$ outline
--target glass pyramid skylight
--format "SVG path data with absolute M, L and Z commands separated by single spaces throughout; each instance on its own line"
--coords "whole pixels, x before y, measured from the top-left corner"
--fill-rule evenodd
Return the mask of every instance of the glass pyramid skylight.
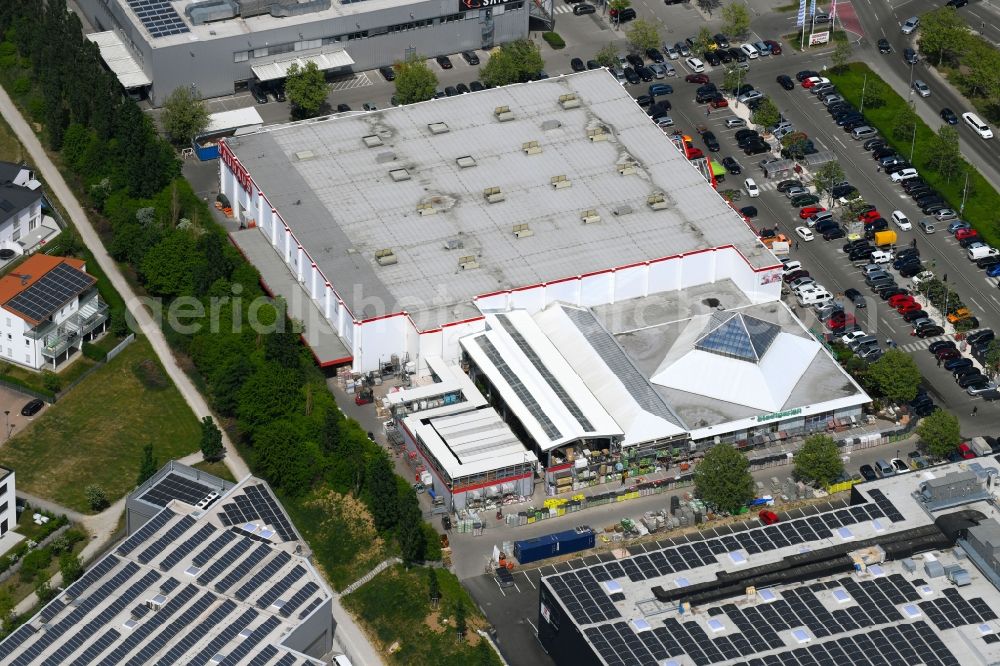
M 695 343 L 696 349 L 750 362 L 758 363 L 781 331 L 780 326 L 736 312 L 713 313 L 710 322 L 704 333 Z

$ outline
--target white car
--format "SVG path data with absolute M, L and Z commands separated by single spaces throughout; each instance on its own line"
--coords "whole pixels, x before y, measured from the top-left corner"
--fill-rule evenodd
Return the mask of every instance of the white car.
M 902 230 L 907 231 L 912 229 L 912 225 L 903 212 L 899 210 L 893 211 L 891 216 L 894 223 Z
M 691 68 L 694 73 L 700 73 L 704 72 L 705 68 L 704 63 L 699 59 L 695 57 L 690 57 L 686 59 L 687 67 Z
M 802 265 L 800 261 L 790 260 L 783 263 L 783 275 L 789 274 L 802 268 Z
M 804 241 L 808 242 L 814 240 L 814 234 L 808 227 L 800 226 L 795 228 L 795 233 Z
M 913 168 L 907 168 L 896 172 L 891 175 L 892 182 L 899 183 L 919 177 L 919 174 L 917 170 Z
M 842 336 L 841 340 L 843 344 L 848 345 L 855 340 L 857 340 L 865 337 L 868 335 L 866 332 L 859 330 L 855 330 Z
M 740 48 L 745 55 L 750 59 L 756 59 L 759 57 L 759 53 L 757 49 L 751 44 L 743 44 Z
M 760 196 L 760 191 L 753 178 L 747 178 L 744 183 L 745 190 L 750 198 L 755 198 Z

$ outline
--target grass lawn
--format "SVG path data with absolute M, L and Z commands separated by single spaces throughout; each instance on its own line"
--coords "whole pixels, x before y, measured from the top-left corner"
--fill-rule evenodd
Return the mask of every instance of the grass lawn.
M 969 188 L 963 218 L 971 223 L 987 242 L 995 246 L 1000 245 L 1000 196 L 991 184 L 980 174 L 970 167 Z M 961 177 L 954 177 L 949 181 L 928 168 L 934 131 L 918 118 L 912 163 L 926 182 L 940 192 L 953 209 L 958 210 L 962 202 L 965 180 Z M 884 105 L 877 108 L 865 107 L 864 114 L 870 124 L 877 129 L 893 148 L 905 157 L 910 156 L 911 136 L 901 142 L 893 138 L 892 131 L 897 116 L 908 103 L 905 99 L 885 85 L 887 91 Z M 856 107 L 860 107 L 860 100 L 866 74 L 869 82 L 879 78 L 864 63 L 852 63 L 845 73 L 826 72 L 826 76 L 836 85 L 839 92 Z
M 7 122 L 0 117 L 0 161 L 19 162 L 24 158 L 24 151 Z
M 17 470 L 19 487 L 30 493 L 82 512 L 90 512 L 83 490 L 90 484 L 100 485 L 112 502 L 133 489 L 143 446 L 150 442 L 160 463 L 197 451 L 200 434 L 199 423 L 177 390 L 164 373 L 147 341 L 140 337 L 110 363 L 93 373 L 31 425 L 0 449 L 0 463 Z M 148 360 L 154 362 L 145 373 L 136 372 L 135 367 Z
M 457 578 L 446 570 L 438 570 L 441 599 L 437 609 L 432 609 L 429 602 L 427 569 L 418 567 L 408 570 L 400 565 L 386 570 L 371 581 L 343 599 L 344 605 L 356 615 L 390 664 L 413 666 L 449 666 L 455 664 L 474 666 L 500 664 L 500 660 L 493 650 L 474 630 L 486 627 L 486 621 Z M 464 641 L 459 641 L 454 628 L 455 609 L 459 601 L 464 606 L 468 630 Z M 388 648 L 394 644 L 399 648 L 390 655 Z
M 233 483 L 237 482 L 228 468 L 223 461 L 213 462 L 203 461 L 193 465 L 193 467 L 222 479 Z

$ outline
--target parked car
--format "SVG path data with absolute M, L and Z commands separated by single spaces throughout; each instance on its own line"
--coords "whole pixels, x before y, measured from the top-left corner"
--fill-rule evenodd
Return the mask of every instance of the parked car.
M 25 404 L 21 411 L 21 416 L 31 417 L 38 413 L 44 406 L 44 401 L 36 398 Z
M 454 67 L 449 57 L 445 55 L 441 55 L 436 57 L 436 61 L 439 66 L 443 69 L 450 69 Z
M 901 30 L 902 34 L 906 35 L 910 35 L 916 30 L 919 25 L 920 19 L 916 16 L 912 16 L 904 21 L 901 26 Z

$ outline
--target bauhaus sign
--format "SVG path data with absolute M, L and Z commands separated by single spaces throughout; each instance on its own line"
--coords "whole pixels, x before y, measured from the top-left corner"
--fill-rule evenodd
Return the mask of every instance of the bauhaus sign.
M 522 0 L 459 0 L 459 10 L 461 11 L 482 9 L 491 7 L 500 6 Z

